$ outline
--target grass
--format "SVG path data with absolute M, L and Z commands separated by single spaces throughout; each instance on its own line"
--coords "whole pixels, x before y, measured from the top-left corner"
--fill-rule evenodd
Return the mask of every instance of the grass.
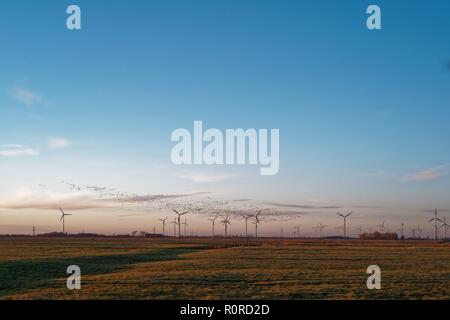
M 199 240 L 185 241 L 131 239 L 127 240 L 19 239 L 11 240 L 0 239 L 0 299 L 450 299 L 450 245 L 446 243 L 422 242 L 380 242 L 334 241 L 321 242 L 307 241 L 263 241 L 257 246 L 248 246 L 230 241 L 214 243 Z M 64 272 L 69 264 L 78 264 L 82 271 L 82 289 L 78 291 L 69 291 L 64 284 L 68 275 Z M 379 265 L 382 271 L 382 290 L 370 291 L 366 289 L 367 267 L 373 264 Z M 21 248 L 19 253 L 13 248 Z

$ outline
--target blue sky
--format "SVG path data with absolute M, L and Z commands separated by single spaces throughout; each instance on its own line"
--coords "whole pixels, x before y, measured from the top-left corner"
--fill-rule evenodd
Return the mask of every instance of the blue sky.
M 449 209 L 450 150 L 448 146 L 450 107 L 450 18 L 450 3 L 443 1 L 225 1 L 46 1 L 20 1 L 3 1 L 0 5 L 0 142 L 3 151 L 15 149 L 34 151 L 17 156 L 0 156 L 0 198 L 9 199 L 15 190 L 34 189 L 39 184 L 53 185 L 50 192 L 62 192 L 61 179 L 84 185 L 106 185 L 137 194 L 167 194 L 210 191 L 225 199 L 240 197 L 292 204 L 310 204 L 333 203 L 351 210 L 363 206 L 384 208 L 373 212 L 359 208 L 359 217 L 379 221 L 384 214 L 421 221 L 417 212 L 434 207 Z M 171 133 L 176 128 L 192 128 L 193 120 L 202 120 L 207 128 L 280 128 L 280 173 L 272 177 L 260 177 L 256 167 L 176 167 L 170 163 Z M 372 32 L 366 28 L 366 7 L 374 2 L 382 9 L 382 30 Z M 68 4 L 78 4 L 82 11 L 82 31 L 70 31 L 65 28 Z M 3 211 L 10 225 L 20 225 L 32 208 L 13 213 L 6 207 Z M 326 219 L 328 212 L 318 212 Z

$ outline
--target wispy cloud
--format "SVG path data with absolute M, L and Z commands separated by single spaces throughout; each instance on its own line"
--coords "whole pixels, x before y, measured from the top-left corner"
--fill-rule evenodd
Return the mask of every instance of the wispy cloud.
M 431 168 L 412 172 L 410 172 L 404 175 L 401 179 L 402 181 L 409 182 L 413 182 L 432 181 L 441 178 L 450 174 L 450 165 L 448 164 L 444 164 L 446 165 L 442 165 L 435 167 Z
M 69 147 L 72 143 L 71 141 L 65 138 L 52 138 L 48 140 L 48 147 L 52 149 L 60 149 Z
M 17 100 L 22 103 L 28 106 L 32 106 L 37 104 L 41 104 L 43 101 L 42 97 L 38 94 L 28 89 L 21 87 L 17 87 L 10 91 L 10 95 Z
M 195 183 L 207 183 L 218 182 L 237 178 L 238 176 L 234 174 L 220 174 L 201 172 L 190 172 L 184 171 L 186 172 L 179 172 L 172 175 L 180 179 L 186 179 L 191 181 Z
M 339 209 L 342 207 L 338 206 L 317 206 L 313 205 L 293 204 L 289 203 L 271 202 L 264 202 L 263 204 L 281 208 L 303 209 Z
M 34 156 L 39 155 L 39 151 L 31 148 L 27 148 L 19 144 L 5 144 L 0 146 L 0 156 L 3 157 L 11 157 L 30 156 Z
M 4 145 L 0 145 L 0 148 L 23 148 L 23 145 L 19 144 L 2 144 Z
M 116 207 L 118 203 L 106 200 L 93 199 L 88 193 L 81 192 L 77 193 L 56 193 L 49 191 L 34 191 L 30 189 L 24 188 L 19 190 L 18 190 L 12 195 L 8 197 L 0 199 L 0 208 L 5 209 L 41 209 L 53 210 L 62 207 L 68 210 L 77 210 Z

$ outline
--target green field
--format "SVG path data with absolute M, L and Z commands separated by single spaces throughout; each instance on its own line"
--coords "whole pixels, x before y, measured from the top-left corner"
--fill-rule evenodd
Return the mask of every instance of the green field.
M 0 238 L 0 299 L 450 299 L 450 243 L 408 242 L 319 241 L 266 240 L 247 246 L 245 241 L 175 240 L 124 239 L 26 238 Z M 382 289 L 368 291 L 366 285 L 366 268 L 374 263 L 382 269 Z M 79 265 L 82 272 L 82 289 L 73 291 L 66 289 L 66 268 L 70 265 Z

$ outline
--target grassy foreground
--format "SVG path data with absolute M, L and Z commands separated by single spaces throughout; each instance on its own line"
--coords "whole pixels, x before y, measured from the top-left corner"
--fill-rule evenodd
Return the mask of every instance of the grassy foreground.
M 450 244 L 429 242 L 297 241 L 260 241 L 258 245 L 246 246 L 245 242 L 197 240 L 97 239 L 82 239 L 0 238 L 0 299 L 450 299 Z M 82 290 L 71 291 L 66 288 L 66 267 L 73 264 L 79 265 L 82 271 Z M 377 264 L 382 269 L 382 290 L 370 291 L 366 288 L 367 266 Z

